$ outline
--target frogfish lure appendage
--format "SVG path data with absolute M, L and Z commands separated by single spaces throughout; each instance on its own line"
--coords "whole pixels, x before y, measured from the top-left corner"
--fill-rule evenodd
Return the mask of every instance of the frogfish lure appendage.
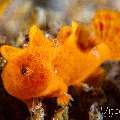
M 24 101 L 36 97 L 57 97 L 57 103 L 60 105 L 64 105 L 69 103 L 71 96 L 67 94 L 69 86 L 74 85 L 78 86 L 87 78 L 96 71 L 101 64 L 107 60 L 119 60 L 120 58 L 120 13 L 107 10 L 102 10 L 97 12 L 90 25 L 83 24 L 79 24 L 73 21 L 72 26 L 63 26 L 59 32 L 57 36 L 57 40 L 60 44 L 56 47 L 54 46 L 54 42 L 45 37 L 44 33 L 35 25 L 30 28 L 29 36 L 29 40 L 28 47 L 24 48 L 17 48 L 7 45 L 3 45 L 0 49 L 1 55 L 8 61 L 2 71 L 2 78 L 4 86 L 7 92 L 12 95 Z

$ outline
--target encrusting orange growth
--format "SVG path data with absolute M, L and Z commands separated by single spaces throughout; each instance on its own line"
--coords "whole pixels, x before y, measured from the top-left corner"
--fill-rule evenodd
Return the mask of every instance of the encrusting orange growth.
M 112 11 L 97 11 L 95 18 L 91 21 L 93 22 L 88 26 L 84 25 L 80 25 L 75 22 L 72 23 L 72 26 L 63 26 L 58 34 L 57 39 L 57 45 L 52 41 L 45 37 L 42 31 L 41 32 L 37 26 L 31 26 L 29 34 L 29 42 L 28 47 L 24 48 L 17 48 L 10 46 L 5 45 L 1 47 L 1 52 L 2 56 L 6 58 L 7 62 L 3 70 L 2 74 L 2 78 L 4 86 L 8 93 L 24 101 L 36 97 L 57 97 L 57 101 L 59 105 L 63 105 L 67 104 L 71 98 L 67 93 L 69 85 L 74 85 L 78 86 L 88 77 L 95 72 L 98 67 L 106 60 L 120 60 L 120 25 L 119 18 L 120 14 Z

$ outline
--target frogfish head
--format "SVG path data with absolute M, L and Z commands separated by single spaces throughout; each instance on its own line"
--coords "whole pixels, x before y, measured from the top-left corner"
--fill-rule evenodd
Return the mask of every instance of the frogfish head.
M 7 61 L 6 65 L 4 67 L 2 72 L 2 76 L 3 84 L 7 92 L 13 96 L 23 100 L 29 99 L 34 97 L 38 97 L 42 96 L 42 94 L 48 86 L 48 82 L 50 82 L 52 74 L 51 73 L 50 56 L 48 55 L 50 55 L 45 46 L 39 47 L 39 42 L 43 42 L 38 40 L 44 39 L 39 35 L 41 34 L 39 30 L 38 32 L 38 29 L 34 27 L 33 26 L 30 32 L 30 42 L 28 47 L 24 48 L 16 48 L 11 46 L 5 45 L 0 48 L 0 51 L 2 55 Z M 37 36 L 40 39 L 36 39 Z M 45 44 L 46 45 L 47 43 L 42 43 Z
M 7 59 L 7 62 L 4 68 L 3 67 L 2 78 L 4 86 L 8 93 L 12 94 L 11 95 L 21 99 L 29 99 L 33 97 L 37 97 L 42 95 L 40 94 L 46 89 L 47 85 L 50 75 L 50 73 L 49 66 L 45 64 L 45 61 L 41 60 L 41 56 L 35 52 L 34 54 L 30 51 L 22 51 L 24 52 L 19 54 L 19 51 L 17 55 L 13 55 L 13 57 L 9 58 L 10 56 L 11 55 L 7 53 L 9 56 Z M 5 49 L 4 47 L 3 49 Z M 6 49 L 8 49 L 7 47 Z

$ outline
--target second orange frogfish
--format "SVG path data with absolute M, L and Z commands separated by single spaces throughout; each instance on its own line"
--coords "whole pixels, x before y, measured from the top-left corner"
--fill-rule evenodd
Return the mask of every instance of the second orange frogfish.
M 72 85 L 79 86 L 87 78 L 96 71 L 99 66 L 103 63 L 108 60 L 120 60 L 120 13 L 114 11 L 106 10 L 101 10 L 96 12 L 96 14 L 92 21 L 89 25 L 83 24 L 78 24 L 74 21 L 71 26 L 63 26 L 58 34 L 55 42 L 46 37 L 42 31 L 35 25 L 30 28 L 29 36 L 29 40 L 28 47 L 24 48 L 16 48 L 11 46 L 3 45 L 0 50 L 2 55 L 7 61 L 7 62 L 2 72 L 2 78 L 4 86 L 7 92 L 12 95 L 24 101 L 36 97 L 56 97 L 58 105 L 63 105 L 67 104 L 71 98 L 67 93 L 68 91 L 68 87 Z

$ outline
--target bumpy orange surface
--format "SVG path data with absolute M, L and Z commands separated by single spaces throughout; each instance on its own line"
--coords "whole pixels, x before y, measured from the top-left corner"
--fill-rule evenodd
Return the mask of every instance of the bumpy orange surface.
M 30 99 L 36 97 L 57 97 L 58 104 L 63 105 L 68 103 L 71 97 L 67 93 L 69 85 L 76 85 L 78 86 L 98 68 L 104 61 L 109 60 L 119 60 L 120 56 L 120 18 L 120 14 L 116 12 L 110 11 L 103 11 L 97 11 L 95 18 L 93 18 L 92 22 L 89 26 L 81 24 L 80 25 L 75 22 L 72 23 L 72 26 L 63 26 L 57 36 L 56 42 L 52 41 L 45 37 L 43 33 L 37 26 L 33 26 L 30 28 L 29 37 L 30 40 L 27 48 L 17 48 L 10 46 L 5 45 L 1 47 L 1 53 L 4 58 L 8 61 L 3 70 L 2 75 L 3 82 L 4 86 L 8 93 L 22 100 Z

